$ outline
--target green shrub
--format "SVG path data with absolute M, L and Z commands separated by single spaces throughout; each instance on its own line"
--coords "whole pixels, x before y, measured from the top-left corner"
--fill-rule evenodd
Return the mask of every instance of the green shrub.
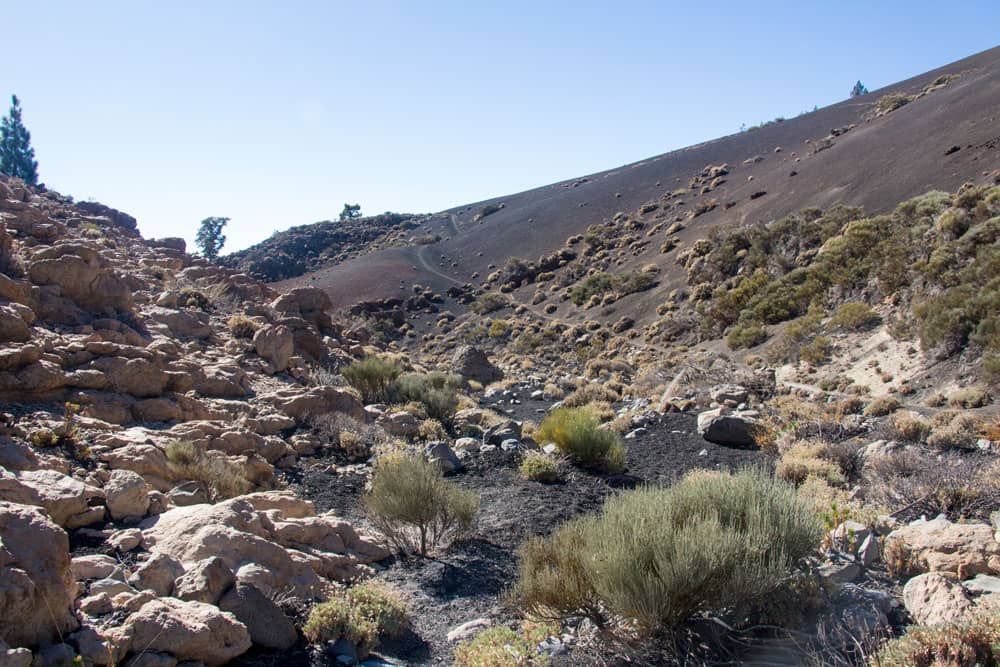
M 363 659 L 384 639 L 389 639 L 399 636 L 408 623 L 406 608 L 399 595 L 385 586 L 374 582 L 366 582 L 341 592 L 326 602 L 317 604 L 312 608 L 307 621 L 302 628 L 303 635 L 312 643 L 334 642 L 344 639 L 357 646 L 359 657 Z
M 798 486 L 811 477 L 817 477 L 825 481 L 832 486 L 842 486 L 846 481 L 839 465 L 833 461 L 824 457 L 826 448 L 823 442 L 797 442 L 782 453 L 776 467 L 776 475 L 782 479 Z
M 981 376 L 983 381 L 989 385 L 994 386 L 1000 386 L 1000 355 L 993 354 L 983 355 Z
M 800 359 L 808 363 L 815 365 L 819 365 L 825 363 L 829 360 L 832 347 L 832 341 L 827 336 L 818 336 L 809 343 L 800 348 L 799 353 Z
M 346 366 L 341 372 L 352 387 L 358 390 L 363 401 L 368 404 L 387 402 L 389 389 L 401 372 L 398 366 L 391 361 L 371 356 Z
M 470 307 L 476 313 L 482 315 L 497 311 L 509 306 L 509 302 L 507 298 L 500 294 L 495 292 L 484 293 L 474 301 Z
M 377 461 L 370 490 L 364 498 L 365 505 L 374 524 L 396 547 L 404 551 L 426 555 L 429 550 L 463 536 L 472 529 L 479 504 L 476 494 L 444 479 L 439 466 L 416 454 L 400 451 L 385 455 Z
M 1000 608 L 982 605 L 960 621 L 932 626 L 910 626 L 905 634 L 886 643 L 870 660 L 871 667 L 986 667 L 1000 664 Z
M 536 439 L 543 443 L 553 442 L 562 453 L 567 455 L 581 465 L 600 468 L 612 472 L 618 472 L 624 468 L 627 451 L 616 433 L 600 428 L 600 422 L 588 408 L 561 407 L 551 412 L 541 424 L 536 434 Z
M 543 453 L 531 451 L 525 455 L 519 467 L 519 471 L 522 476 L 529 480 L 545 483 L 556 482 L 560 477 L 560 471 L 558 462 Z
M 248 317 L 241 315 L 234 315 L 228 319 L 227 325 L 230 332 L 235 338 L 244 339 L 252 339 L 254 335 L 260 327 L 258 323 Z
M 168 466 L 179 478 L 201 482 L 211 494 L 214 501 L 246 494 L 252 487 L 251 482 L 247 479 L 245 470 L 238 464 L 231 461 L 218 452 L 211 454 L 197 447 L 193 442 L 177 440 L 167 444 L 165 450 Z
M 421 403 L 424 407 L 428 417 L 445 422 L 450 421 L 458 406 L 458 391 L 462 385 L 461 376 L 437 372 L 423 374 L 415 373 L 405 374 L 396 379 L 389 391 L 389 400 L 394 403 L 407 403 L 413 401 Z
M 753 347 L 762 343 L 768 338 L 768 334 L 764 328 L 758 325 L 737 325 L 732 328 L 726 338 L 728 347 L 732 350 Z
M 543 618 L 559 618 L 582 614 L 600 621 L 607 615 L 632 621 L 642 635 L 676 627 L 696 612 L 736 607 L 746 610 L 765 602 L 768 595 L 779 588 L 797 561 L 817 549 L 823 530 L 807 506 L 799 502 L 794 489 L 764 471 L 750 470 L 738 473 L 694 472 L 670 488 L 640 488 L 608 499 L 600 516 L 581 517 L 561 526 L 551 537 L 530 539 L 522 551 L 519 578 L 512 593 L 529 614 Z
M 588 276 L 571 290 L 570 297 L 573 303 L 578 306 L 583 304 L 589 300 L 591 296 L 603 294 L 610 291 L 614 288 L 614 280 L 612 275 L 604 272 L 600 272 Z
M 879 316 L 872 308 L 865 303 L 861 302 L 848 302 L 839 307 L 830 320 L 830 325 L 833 327 L 850 331 L 858 331 L 873 325 L 879 321 Z
M 550 637 L 559 635 L 559 628 L 553 624 L 542 624 L 523 621 L 518 632 L 502 624 L 483 630 L 474 638 L 460 643 L 455 649 L 454 658 L 454 667 L 541 667 L 549 664 L 549 658 L 538 654 L 538 645 Z

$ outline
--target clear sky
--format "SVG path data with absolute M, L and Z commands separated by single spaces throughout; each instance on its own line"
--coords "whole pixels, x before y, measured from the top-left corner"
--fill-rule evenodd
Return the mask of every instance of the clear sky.
M 211 215 L 231 216 L 226 252 L 262 240 L 278 229 L 336 217 L 345 202 L 359 202 L 364 213 L 435 211 L 609 168 L 733 132 L 740 127 L 843 100 L 858 77 L 872 90 L 1000 44 L 1000 1 L 728 2 L 558 2 L 507 0 L 500 2 L 333 2 L 98 2 L 6 2 L 3 9 L 5 62 L 0 95 L 19 95 L 45 184 L 79 199 L 93 198 L 136 215 L 144 236 L 184 236 L 191 242 L 200 219 Z

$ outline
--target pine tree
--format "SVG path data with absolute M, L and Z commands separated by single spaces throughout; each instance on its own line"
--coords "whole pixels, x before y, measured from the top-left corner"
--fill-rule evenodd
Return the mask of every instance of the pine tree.
M 359 204 L 349 204 L 345 203 L 341 213 L 340 214 L 340 221 L 343 221 L 360 217 L 361 215 L 361 208 Z
M 7 175 L 17 177 L 32 185 L 36 185 L 38 180 L 37 162 L 34 158 L 34 150 L 30 145 L 30 134 L 22 121 L 22 114 L 19 100 L 16 95 L 12 95 L 12 104 L 8 115 L 0 121 L 0 171 Z
M 855 97 L 863 95 L 868 94 L 868 90 L 860 80 L 858 80 L 852 89 L 851 93 L 851 97 Z
M 224 228 L 230 219 L 226 217 L 209 217 L 202 221 L 196 236 L 196 243 L 201 250 L 204 257 L 212 261 L 216 259 L 226 240 L 225 236 L 222 232 Z

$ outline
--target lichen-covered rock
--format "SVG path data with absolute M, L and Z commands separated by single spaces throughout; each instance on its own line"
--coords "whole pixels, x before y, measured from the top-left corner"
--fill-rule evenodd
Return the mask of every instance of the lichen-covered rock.
M 0 636 L 11 646 L 30 646 L 57 641 L 78 626 L 73 610 L 76 587 L 70 566 L 68 535 L 52 521 L 40 508 L 0 501 Z

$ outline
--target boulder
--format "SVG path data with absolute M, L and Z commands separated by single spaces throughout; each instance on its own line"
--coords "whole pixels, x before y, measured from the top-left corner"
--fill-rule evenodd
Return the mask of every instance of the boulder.
M 28 341 L 31 337 L 31 332 L 28 324 L 24 319 L 19 312 L 9 305 L 0 305 L 0 343 L 15 342 L 23 342 Z
M 106 498 L 107 506 L 113 520 L 119 520 L 129 517 L 142 517 L 148 512 L 150 503 L 149 488 L 142 476 L 130 470 L 113 470 L 108 481 L 104 487 Z
M 0 501 L 0 635 L 8 644 L 16 646 L 33 646 L 57 641 L 78 626 L 73 610 L 73 604 L 77 589 L 70 566 L 68 535 L 60 528 L 39 508 Z
M 931 572 L 915 576 L 904 585 L 903 598 L 906 609 L 919 625 L 936 625 L 959 620 L 972 608 L 973 604 L 961 585 L 955 584 L 939 574 Z
M 106 555 L 92 554 L 72 558 L 71 569 L 73 575 L 76 580 L 99 579 L 110 577 L 120 568 L 118 561 L 111 557 Z
M 268 648 L 282 650 L 290 648 L 297 642 L 298 636 L 294 625 L 273 601 L 251 584 L 238 583 L 219 599 L 219 608 L 232 614 L 247 627 L 251 639 L 254 644 Z
M 405 437 L 416 434 L 419 430 L 420 424 L 420 420 L 415 416 L 410 413 L 403 411 L 400 411 L 382 415 L 377 422 L 388 434 Z
M 234 584 L 235 579 L 233 572 L 220 557 L 209 557 L 194 564 L 190 567 L 179 577 L 174 581 L 174 596 L 183 600 L 194 600 L 211 604 L 216 604 L 224 591 Z
M 749 390 L 741 385 L 733 384 L 723 384 L 714 386 L 709 391 L 710 399 L 717 403 L 725 405 L 730 404 L 734 407 L 739 404 L 746 402 L 749 396 Z
M 114 469 L 130 470 L 140 475 L 157 490 L 166 492 L 170 490 L 176 477 L 170 466 L 163 450 L 151 444 L 129 444 L 100 454 L 98 458 Z
M 161 395 L 167 386 L 168 378 L 164 371 L 148 360 L 140 358 L 129 359 L 122 357 L 102 357 L 92 363 L 93 368 L 104 373 L 112 390 L 140 398 L 153 397 Z
M 252 644 L 246 627 L 231 614 L 211 605 L 194 601 L 184 601 L 172 598 L 161 598 L 148 601 L 117 628 L 109 631 L 109 638 L 129 647 L 132 652 L 143 653 L 149 651 L 166 653 L 181 661 L 186 660 L 199 661 L 209 667 L 219 667 L 247 651 Z
M 283 389 L 259 396 L 262 401 L 270 404 L 283 413 L 299 422 L 304 422 L 318 415 L 334 412 L 346 414 L 360 421 L 364 419 L 364 412 L 360 400 L 349 391 L 345 389 L 325 385 L 320 387 Z
M 697 419 L 697 426 L 698 432 L 706 441 L 725 446 L 743 448 L 753 448 L 757 446 L 755 436 L 761 427 L 757 419 L 758 413 L 754 411 L 733 412 L 726 414 L 720 408 L 700 413 Z
M 907 561 L 905 569 L 915 573 L 936 572 L 953 579 L 964 580 L 979 574 L 1000 575 L 1000 544 L 994 538 L 992 526 L 984 523 L 954 523 L 942 517 L 929 521 L 917 521 L 893 531 L 886 537 L 885 554 L 901 554 Z
M 288 368 L 288 362 L 294 352 L 294 336 L 292 330 L 283 325 L 268 325 L 260 328 L 253 336 L 253 345 L 258 355 L 269 361 L 274 372 L 282 372 Z
M 468 380 L 473 380 L 483 385 L 503 379 L 503 372 L 497 367 L 491 363 L 484 352 L 472 346 L 467 345 L 459 348 L 454 355 L 452 363 L 454 372 Z
M 332 329 L 332 323 L 327 312 L 332 306 L 329 296 L 325 291 L 316 287 L 298 287 L 277 297 L 270 305 L 277 312 L 287 317 L 299 317 L 314 326 L 322 333 Z
M 161 597 L 171 596 L 174 591 L 174 581 L 184 574 L 183 566 L 175 559 L 164 553 L 156 553 L 145 562 L 139 565 L 128 579 L 129 583 L 140 590 L 151 590 Z
M 0 500 L 43 507 L 56 524 L 66 527 L 78 527 L 99 521 L 103 518 L 103 510 L 96 514 L 89 512 L 91 501 L 99 499 L 102 495 L 101 491 L 54 470 L 36 470 L 11 473 L 0 469 Z
M 442 441 L 428 443 L 425 448 L 425 455 L 431 461 L 437 463 L 443 473 L 448 474 L 462 470 L 463 466 L 461 462 L 455 453 L 447 443 Z

